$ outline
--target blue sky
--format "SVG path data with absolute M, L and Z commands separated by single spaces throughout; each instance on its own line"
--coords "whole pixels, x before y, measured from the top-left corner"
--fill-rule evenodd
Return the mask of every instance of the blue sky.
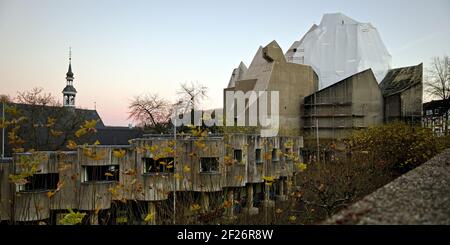
M 313 23 L 319 23 L 324 13 L 340 12 L 360 22 L 370 22 L 377 28 L 392 58 L 393 67 L 413 65 L 423 62 L 428 65 L 432 57 L 450 54 L 450 0 L 421 1 L 417 0 L 369 1 L 301 1 L 282 0 L 278 1 L 140 1 L 86 0 L 73 1 L 63 0 L 0 0 L 0 93 L 14 95 L 18 92 L 39 86 L 61 99 L 61 91 L 65 85 L 65 75 L 68 63 L 68 47 L 72 45 L 75 79 L 74 84 L 78 91 L 77 106 L 91 109 L 96 101 L 98 111 L 107 125 L 128 125 L 127 105 L 133 96 L 149 92 L 155 92 L 168 99 L 174 100 L 179 82 L 197 81 L 209 87 L 209 97 L 206 107 L 221 107 L 222 90 L 227 84 L 233 68 L 243 60 L 248 66 L 258 47 L 275 39 L 285 51 L 296 40 L 300 39 Z

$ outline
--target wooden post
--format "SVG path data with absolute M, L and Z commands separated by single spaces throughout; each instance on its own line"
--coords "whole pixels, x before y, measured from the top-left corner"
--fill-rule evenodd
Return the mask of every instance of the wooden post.
M 264 208 L 270 208 L 275 207 L 275 202 L 272 200 L 270 200 L 270 186 L 265 183 L 263 183 L 264 185 L 264 199 L 262 203 Z
M 99 221 L 98 223 L 99 220 L 98 213 L 94 211 L 91 215 L 90 218 L 90 224 L 93 225 L 99 225 Z
M 228 208 L 226 212 L 227 216 L 229 219 L 233 219 L 235 218 L 234 213 L 234 190 L 230 188 L 228 191 L 228 196 L 227 200 L 230 204 L 231 203 L 230 207 Z
M 254 192 L 253 185 L 254 184 L 250 183 L 247 185 L 247 199 L 246 206 L 247 207 L 243 208 L 243 212 L 249 215 L 255 215 L 259 213 L 259 209 L 253 206 L 253 201 Z
M 153 215 L 152 219 L 146 223 L 149 225 L 156 225 L 156 218 L 157 220 L 156 211 L 156 206 L 154 202 L 150 201 L 148 203 L 148 211 L 146 216 L 149 215 Z
M 287 200 L 287 196 L 285 194 L 285 182 L 286 182 L 284 178 L 280 178 L 279 181 L 278 185 L 279 187 L 279 195 L 277 196 L 277 200 L 281 201 L 285 201 Z
M 204 212 L 205 210 L 205 212 L 209 211 L 210 207 L 210 200 L 209 193 L 207 192 L 202 192 L 200 198 L 201 196 L 201 206 Z

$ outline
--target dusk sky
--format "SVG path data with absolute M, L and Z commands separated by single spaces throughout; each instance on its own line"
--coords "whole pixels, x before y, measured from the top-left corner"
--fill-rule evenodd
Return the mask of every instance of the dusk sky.
M 72 67 L 75 75 L 74 86 L 78 91 L 76 103 L 78 107 L 93 109 L 95 101 L 100 115 L 107 125 L 128 125 L 128 105 L 133 96 L 148 93 L 155 93 L 174 101 L 180 82 L 197 81 L 209 87 L 209 98 L 204 108 L 221 107 L 223 89 L 228 83 L 232 71 L 242 60 L 248 66 L 259 46 L 276 40 L 285 51 L 309 29 L 312 24 L 319 24 L 323 14 L 340 12 L 360 22 L 369 22 L 377 28 L 385 45 L 392 56 L 392 67 L 415 65 L 422 62 L 426 67 L 434 56 L 450 55 L 450 0 L 342 1 L 220 1 L 128 1 L 94 0 L 73 1 L 61 0 L 0 0 L 0 94 L 16 95 L 17 91 L 29 90 L 34 87 L 41 87 L 61 100 L 68 66 L 68 48 L 72 47 Z

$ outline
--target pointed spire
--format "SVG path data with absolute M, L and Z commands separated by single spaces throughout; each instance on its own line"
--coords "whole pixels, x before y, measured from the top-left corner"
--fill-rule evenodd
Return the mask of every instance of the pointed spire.
M 74 79 L 73 76 L 74 75 L 72 71 L 71 64 L 71 57 L 72 53 L 71 51 L 71 47 L 69 47 L 69 65 L 68 72 L 66 74 L 67 77 L 65 78 L 68 80 L 72 80 Z

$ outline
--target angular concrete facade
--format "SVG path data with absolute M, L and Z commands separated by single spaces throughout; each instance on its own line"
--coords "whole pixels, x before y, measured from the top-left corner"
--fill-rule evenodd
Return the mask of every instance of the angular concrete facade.
M 285 58 L 281 49 L 275 40 L 264 47 L 259 48 L 248 69 L 243 75 L 243 79 L 235 81 L 235 86 L 226 88 L 224 95 L 224 99 L 226 91 L 241 91 L 245 93 L 249 91 L 279 91 L 279 106 L 280 126 L 279 135 L 283 136 L 292 135 L 300 135 L 303 129 L 303 123 L 301 107 L 303 103 L 303 98 L 317 90 L 318 84 L 317 76 L 310 66 L 291 63 L 286 62 Z M 248 118 L 248 112 L 246 112 L 246 118 Z
M 305 122 L 305 138 L 315 138 L 318 133 L 319 138 L 328 139 L 341 139 L 346 137 L 353 130 L 383 123 L 383 98 L 377 82 L 371 70 L 369 69 L 354 75 L 306 97 L 304 107 L 305 114 L 303 115 Z

